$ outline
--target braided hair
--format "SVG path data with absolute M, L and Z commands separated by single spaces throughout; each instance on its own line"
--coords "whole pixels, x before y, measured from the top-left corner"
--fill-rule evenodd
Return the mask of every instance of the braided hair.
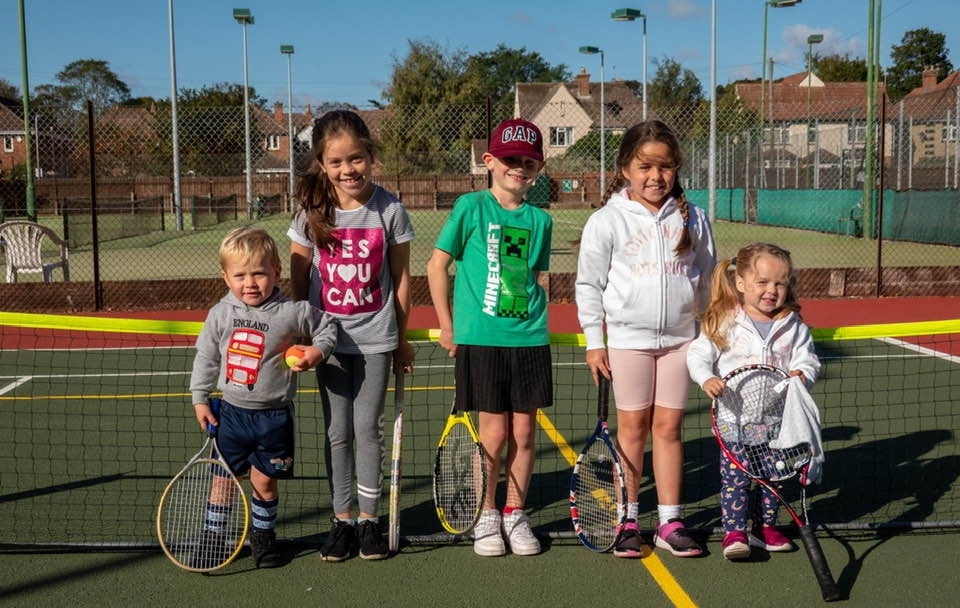
M 692 240 L 689 229 L 690 217 L 690 206 L 680 182 L 679 171 L 683 161 L 682 149 L 674 132 L 664 123 L 658 120 L 649 120 L 638 123 L 626 131 L 621 142 L 616 162 L 616 174 L 603 196 L 604 201 L 608 200 L 612 194 L 623 188 L 628 183 L 623 173 L 631 161 L 639 155 L 642 147 L 650 142 L 661 143 L 668 147 L 678 170 L 674 184 L 669 194 L 675 198 L 677 206 L 683 220 L 683 228 L 680 240 L 675 249 L 677 255 L 688 252 L 692 246 Z

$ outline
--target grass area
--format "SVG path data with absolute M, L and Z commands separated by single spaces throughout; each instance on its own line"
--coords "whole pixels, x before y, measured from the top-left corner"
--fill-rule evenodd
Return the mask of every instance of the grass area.
M 100 243 L 100 278 L 112 281 L 155 279 L 203 278 L 215 276 L 219 273 L 216 252 L 219 241 L 230 228 L 248 223 L 242 220 L 194 230 L 185 216 L 185 230 L 178 232 L 170 227 L 176 226 L 175 218 L 168 215 L 166 231 Z M 797 268 L 877 267 L 878 243 L 867 239 L 838 236 L 834 234 L 796 229 L 719 221 L 713 227 L 719 255 L 731 258 L 742 244 L 754 241 L 773 242 L 791 251 Z M 554 222 L 553 249 L 550 271 L 561 273 L 576 272 L 576 242 L 591 209 L 550 209 Z M 883 241 L 881 259 L 884 266 L 960 266 L 960 247 Z M 412 210 L 410 213 L 417 235 L 412 247 L 411 266 L 413 275 L 423 275 L 436 236 L 450 211 L 444 210 Z M 91 281 L 93 276 L 93 251 L 91 247 L 81 247 L 70 252 L 71 278 L 75 281 Z M 290 220 L 286 214 L 265 217 L 251 223 L 263 227 L 277 239 L 282 251 L 286 251 L 289 241 L 286 235 Z M 60 218 L 40 219 L 61 233 Z

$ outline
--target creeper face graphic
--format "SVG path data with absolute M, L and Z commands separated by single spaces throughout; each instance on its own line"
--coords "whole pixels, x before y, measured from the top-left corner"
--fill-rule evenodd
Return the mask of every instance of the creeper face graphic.
M 500 291 L 497 307 L 497 316 L 506 317 L 526 318 L 528 314 L 529 299 L 525 289 L 525 285 L 528 268 L 530 237 L 529 230 L 504 226 L 502 232 L 499 255 L 501 264 Z

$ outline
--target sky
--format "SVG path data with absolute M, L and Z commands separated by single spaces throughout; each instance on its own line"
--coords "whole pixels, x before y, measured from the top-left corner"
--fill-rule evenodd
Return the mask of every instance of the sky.
M 379 101 L 396 63 L 407 55 L 410 41 L 430 41 L 451 53 L 462 50 L 469 54 L 493 51 L 499 44 L 540 54 L 549 65 L 565 64 L 572 75 L 586 67 L 593 81 L 600 81 L 601 56 L 578 53 L 582 45 L 602 48 L 605 79 L 642 79 L 642 24 L 611 21 L 612 10 L 631 7 L 647 13 L 648 79 L 656 72 L 654 60 L 673 59 L 695 73 L 708 93 L 711 79 L 712 0 L 527 0 L 523 2 L 446 0 L 364 0 L 358 3 L 290 0 L 173 0 L 177 87 L 196 89 L 222 82 L 243 83 L 243 28 L 232 18 L 233 8 L 250 8 L 256 23 L 247 27 L 248 82 L 262 98 L 287 103 L 288 57 L 280 53 L 280 45 L 293 45 L 292 82 L 294 108 L 322 102 L 344 102 L 366 109 L 371 99 Z M 24 0 L 29 87 L 56 83 L 55 74 L 75 59 L 102 59 L 129 86 L 133 97 L 169 98 L 171 90 L 169 0 Z M 864 57 L 868 30 L 868 0 L 804 0 L 793 7 L 767 9 L 767 55 L 774 59 L 775 79 L 805 70 L 808 33 L 821 33 L 825 40 L 813 52 Z M 717 0 L 717 85 L 759 76 L 763 46 L 764 0 Z M 873 0 L 882 7 L 880 65 L 890 66 L 890 47 L 901 42 L 905 32 L 924 27 L 945 35 L 951 63 L 960 70 L 960 3 L 949 0 Z M 0 7 L 0 78 L 23 89 L 18 0 L 5 0 Z

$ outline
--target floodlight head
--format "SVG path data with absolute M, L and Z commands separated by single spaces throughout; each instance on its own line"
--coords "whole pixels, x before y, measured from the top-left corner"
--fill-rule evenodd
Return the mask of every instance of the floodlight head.
M 823 42 L 824 38 L 823 34 L 812 34 L 808 36 L 807 41 L 808 44 L 817 44 Z
M 591 46 L 579 46 L 579 52 L 585 54 L 595 54 L 602 53 L 602 51 L 599 47 Z
M 637 19 L 646 19 L 646 15 L 642 12 L 638 10 L 629 8 L 616 9 L 610 14 L 613 21 L 633 21 Z
M 794 6 L 802 2 L 802 0 L 768 0 L 765 4 L 774 8 L 781 8 Z
M 292 45 L 281 45 L 280 47 L 280 51 L 282 54 L 286 54 L 290 55 L 294 54 L 294 46 Z
M 248 24 L 252 25 L 254 22 L 254 18 L 250 10 L 246 8 L 234 8 L 233 11 L 233 17 L 238 23 L 243 24 Z

